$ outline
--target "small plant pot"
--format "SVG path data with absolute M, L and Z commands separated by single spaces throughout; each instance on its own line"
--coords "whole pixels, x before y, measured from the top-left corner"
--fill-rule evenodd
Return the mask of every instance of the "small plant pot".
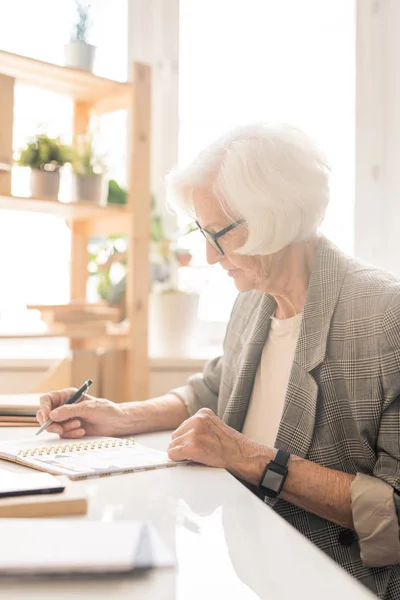
M 57 199 L 60 185 L 60 171 L 58 170 L 52 172 L 35 169 L 31 169 L 31 194 L 33 198 L 50 198 Z
M 95 58 L 96 47 L 85 42 L 81 41 L 71 41 L 65 48 L 65 58 L 66 66 L 92 72 Z
M 105 205 L 106 201 L 104 183 L 104 176 L 95 174 L 93 175 L 74 175 L 74 200 L 78 202 L 84 201 L 101 205 Z
M 159 293 L 151 293 L 149 300 L 149 348 L 151 356 L 176 357 L 190 356 L 193 352 L 196 341 L 197 317 L 199 298 L 197 294 L 175 291 Z

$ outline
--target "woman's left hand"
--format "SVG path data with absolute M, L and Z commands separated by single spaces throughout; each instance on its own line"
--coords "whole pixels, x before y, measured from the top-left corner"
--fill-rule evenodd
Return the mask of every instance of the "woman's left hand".
M 203 408 L 187 420 L 173 433 L 171 442 L 168 451 L 169 458 L 175 461 L 190 460 L 210 466 L 224 468 L 232 472 L 239 472 L 241 466 L 249 459 L 245 450 L 248 440 L 241 434 L 224 423 L 209 409 Z

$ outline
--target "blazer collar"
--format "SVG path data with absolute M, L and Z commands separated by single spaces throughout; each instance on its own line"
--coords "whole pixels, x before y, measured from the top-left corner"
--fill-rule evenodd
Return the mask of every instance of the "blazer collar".
M 336 248 L 328 239 L 321 235 L 317 247 L 314 265 L 312 272 L 306 297 L 298 343 L 296 348 L 295 361 L 298 365 L 307 371 L 311 371 L 324 361 L 326 350 L 330 324 L 340 293 L 343 282 L 348 266 L 348 257 Z M 243 345 L 249 344 L 263 347 L 268 334 L 270 323 L 270 317 L 274 314 L 276 307 L 276 300 L 268 294 L 263 294 L 257 310 L 253 312 L 249 319 L 248 325 L 240 337 Z
M 227 404 L 222 407 L 222 421 L 240 432 L 243 426 L 254 383 L 256 372 L 261 359 L 262 351 L 267 338 L 270 325 L 270 318 L 275 311 L 276 303 L 273 297 L 267 294 L 262 294 L 253 291 L 254 301 L 249 295 L 249 302 L 254 302 L 248 318 L 247 325 L 240 337 L 242 347 L 238 359 L 239 368 L 231 394 L 227 399 Z
M 321 236 L 318 243 L 314 266 L 311 276 L 305 303 L 300 333 L 294 361 L 302 368 L 309 372 L 322 363 L 325 357 L 330 324 L 340 293 L 343 282 L 348 266 L 348 257 L 340 252 L 332 243 L 323 236 Z

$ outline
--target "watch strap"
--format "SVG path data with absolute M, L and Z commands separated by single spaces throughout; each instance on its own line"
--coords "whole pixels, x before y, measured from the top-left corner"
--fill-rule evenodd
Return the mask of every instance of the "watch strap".
M 291 454 L 284 450 L 278 449 L 276 454 L 275 457 L 272 462 L 273 462 L 283 467 L 287 467 L 288 462 Z
M 274 459 L 267 464 L 264 471 L 258 488 L 269 498 L 277 498 L 286 479 L 288 473 L 288 469 L 287 465 L 290 458 L 290 453 L 278 449 Z M 281 478 L 279 489 L 276 486 L 276 480 L 275 483 L 275 487 L 269 487 L 268 483 L 266 479 L 269 472 L 277 473 Z

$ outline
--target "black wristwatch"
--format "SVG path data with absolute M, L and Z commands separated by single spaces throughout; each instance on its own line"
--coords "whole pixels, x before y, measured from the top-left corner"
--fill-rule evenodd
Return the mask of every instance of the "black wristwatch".
M 267 496 L 271 498 L 276 498 L 281 491 L 288 473 L 287 465 L 290 457 L 289 453 L 283 450 L 278 450 L 274 459 L 268 463 L 263 473 L 259 486 L 260 490 Z

